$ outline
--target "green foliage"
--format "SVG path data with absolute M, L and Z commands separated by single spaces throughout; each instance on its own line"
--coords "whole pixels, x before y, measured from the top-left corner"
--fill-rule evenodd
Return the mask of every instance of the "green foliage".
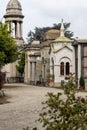
M 14 40 L 11 36 L 10 33 L 12 32 L 8 31 L 8 24 L 3 24 L 1 21 L 0 23 L 0 67 L 8 63 L 15 61 L 17 58 L 17 45 L 16 45 Z
M 4 60 L 6 57 L 5 53 L 1 51 L 0 54 L 0 66 L 4 65 Z
M 43 128 L 44 126 L 46 130 L 80 130 L 78 129 L 82 130 L 86 130 L 87 128 L 87 98 L 77 97 L 76 96 L 77 88 L 75 82 L 76 82 L 75 79 L 72 74 L 71 74 L 69 78 L 69 80 L 63 87 L 64 89 L 65 99 L 62 99 L 62 93 L 52 94 L 54 93 L 48 93 L 48 100 L 42 104 L 46 105 L 45 106 L 42 113 L 41 112 L 39 121 L 42 122 L 43 122 Z
M 33 40 L 39 40 L 41 42 L 45 41 L 44 40 L 44 36 L 47 31 L 51 29 L 55 29 L 60 30 L 61 24 L 62 23 L 57 23 L 59 24 L 53 24 L 53 26 L 51 27 L 45 27 L 39 28 L 41 27 L 35 27 L 35 32 L 31 31 L 28 33 L 28 41 L 29 45 Z M 65 36 L 69 38 L 71 38 L 73 36 L 73 32 L 69 31 L 68 28 L 70 27 L 70 23 L 64 23 L 65 31 Z
M 85 87 L 85 83 L 84 78 L 85 77 L 81 76 L 79 81 L 79 85 Z
M 25 60 L 25 52 L 23 52 L 19 54 L 19 56 L 18 65 L 16 67 L 18 72 L 22 75 L 24 72 Z

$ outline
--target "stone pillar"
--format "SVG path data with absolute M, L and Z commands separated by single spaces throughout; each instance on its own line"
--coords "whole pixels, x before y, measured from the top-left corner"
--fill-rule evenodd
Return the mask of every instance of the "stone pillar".
M 13 38 L 15 38 L 15 21 L 13 21 L 12 26 L 13 26 L 12 30 L 13 34 Z
M 22 22 L 19 23 L 20 27 L 20 38 L 22 38 Z
M 14 38 L 15 38 L 15 22 L 13 21 L 11 21 L 9 28 L 11 32 L 11 36 Z
M 32 62 L 32 80 L 34 83 L 34 76 L 35 78 L 34 71 L 34 62 Z
M 73 46 L 73 51 L 72 64 L 72 71 L 70 68 L 70 72 L 75 73 L 75 48 Z M 70 65 L 70 67 L 71 67 L 71 66 Z
M 36 62 L 34 62 L 34 76 L 35 86 L 36 84 Z
M 46 68 L 46 64 L 43 65 L 44 69 L 44 82 L 46 79 L 45 74 L 46 76 L 45 72 Z
M 14 22 L 14 28 L 15 26 L 14 31 L 14 36 L 16 39 L 16 22 Z
M 19 22 L 15 22 L 15 38 L 18 38 L 19 36 Z
M 10 26 L 11 36 L 13 36 L 13 29 L 12 31 L 13 27 L 13 22 L 11 20 Z
M 32 62 L 30 62 L 30 81 L 32 81 Z
M 78 45 L 78 80 L 80 78 L 81 74 L 81 47 L 82 46 Z
M 10 31 L 10 23 L 6 22 L 6 24 L 8 25 L 7 28 L 8 26 L 8 31 Z
M 25 76 L 24 77 L 25 83 L 29 83 L 30 81 L 30 69 L 31 71 L 30 66 L 30 60 L 27 52 L 25 52 Z
M 11 21 L 10 23 L 9 21 L 8 26 L 9 31 L 11 31 Z
M 17 22 L 15 22 L 15 38 L 17 38 Z
M 20 37 L 19 36 L 19 22 L 17 22 L 16 31 L 16 38 Z

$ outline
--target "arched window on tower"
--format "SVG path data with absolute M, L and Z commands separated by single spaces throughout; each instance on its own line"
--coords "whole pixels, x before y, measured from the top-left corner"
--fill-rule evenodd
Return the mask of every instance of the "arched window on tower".
M 70 67 L 69 62 L 66 62 L 66 75 L 69 75 L 70 71 Z
M 61 62 L 60 65 L 60 75 L 64 75 L 64 62 Z

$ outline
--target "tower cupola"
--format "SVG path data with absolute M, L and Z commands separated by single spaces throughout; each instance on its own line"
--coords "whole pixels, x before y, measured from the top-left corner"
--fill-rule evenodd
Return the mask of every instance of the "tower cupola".
M 22 37 L 22 29 L 23 19 L 24 17 L 22 13 L 22 8 L 20 2 L 17 0 L 10 0 L 7 5 L 6 10 L 6 14 L 4 15 L 5 21 L 5 22 L 9 22 L 9 28 L 8 26 L 9 30 L 12 30 L 12 36 L 17 40 L 17 44 L 21 45 L 20 44 L 20 40 L 24 39 Z

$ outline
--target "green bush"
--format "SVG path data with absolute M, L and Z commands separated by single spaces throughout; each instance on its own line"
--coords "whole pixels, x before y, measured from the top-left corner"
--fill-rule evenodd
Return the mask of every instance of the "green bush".
M 52 94 L 54 93 L 48 93 L 48 98 L 44 103 L 43 101 L 44 106 L 41 114 L 40 115 L 39 121 L 43 123 L 43 128 L 44 126 L 45 130 L 87 130 L 87 97 L 83 98 L 84 97 L 77 97 L 76 95 L 77 91 L 77 87 L 75 83 L 76 83 L 75 79 L 72 74 L 69 77 L 69 79 L 67 83 L 63 86 L 64 92 L 65 93 L 61 94 L 63 93 Z M 62 94 L 63 95 L 64 94 L 65 94 L 65 98 L 62 97 Z
M 85 87 L 85 82 L 83 77 L 81 76 L 79 81 L 79 85 L 83 87 Z

